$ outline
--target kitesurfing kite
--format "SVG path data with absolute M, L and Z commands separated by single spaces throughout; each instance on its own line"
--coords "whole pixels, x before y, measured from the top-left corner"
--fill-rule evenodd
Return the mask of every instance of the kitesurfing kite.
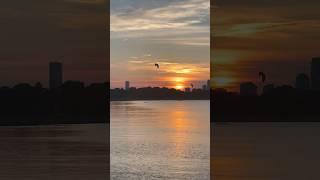
M 155 65 L 157 68 L 158 70 L 160 68 L 159 64 L 156 63 Z
M 193 86 L 195 85 L 191 84 L 191 88 L 195 87 Z
M 265 73 L 261 72 L 259 72 L 259 78 L 261 78 L 261 81 L 264 83 L 266 79 L 266 77 Z

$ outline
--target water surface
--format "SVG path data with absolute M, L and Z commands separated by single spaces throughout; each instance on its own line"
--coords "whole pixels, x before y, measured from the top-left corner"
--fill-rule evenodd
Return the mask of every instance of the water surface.
M 210 164 L 210 112 L 209 101 L 133 101 L 129 102 L 111 102 L 111 176 L 113 180 L 137 180 L 148 179 L 152 180 L 156 179 L 177 180 L 187 179 L 204 180 L 209 180 Z
M 303 179 L 314 180 L 320 179 L 320 123 L 233 123 L 229 124 L 212 124 L 213 133 L 212 140 L 213 144 L 211 148 L 212 152 L 212 171 L 215 180 L 299 180 Z
M 70 180 L 74 179 L 79 180 L 99 180 L 108 179 L 107 147 L 108 133 L 106 124 L 85 124 L 81 125 L 61 125 L 39 126 L 0 127 L 0 180 Z

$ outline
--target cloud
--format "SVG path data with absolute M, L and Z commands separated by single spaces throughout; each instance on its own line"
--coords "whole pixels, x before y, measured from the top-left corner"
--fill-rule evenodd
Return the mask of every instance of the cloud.
M 111 38 L 146 38 L 144 39 L 160 37 L 159 38 L 177 36 L 191 37 L 200 33 L 204 37 L 209 38 L 209 8 L 210 4 L 209 0 L 187 0 L 183 1 L 174 1 L 163 6 L 152 8 L 131 8 L 118 11 L 111 11 Z M 178 44 L 191 45 L 203 45 L 206 43 L 193 42 L 195 43 L 187 42 L 175 42 L 175 40 L 166 41 L 166 43 L 174 42 Z
M 209 37 L 201 37 L 194 36 L 196 37 L 187 37 L 189 38 L 183 37 L 179 37 L 161 38 L 155 38 L 151 39 L 154 43 L 165 44 L 169 42 L 175 43 L 176 45 L 193 46 L 203 46 L 210 47 L 210 41 Z
M 183 75 L 192 77 L 193 76 L 197 74 L 209 74 L 210 71 L 208 65 L 205 66 L 201 64 L 191 63 L 186 63 L 178 62 L 174 60 L 165 61 L 163 60 L 156 59 L 152 60 L 131 60 L 127 62 L 131 63 L 128 66 L 129 71 L 134 72 L 136 71 L 153 72 L 155 71 L 154 64 L 154 62 L 156 62 L 160 65 L 160 69 L 158 71 L 162 76 Z
M 149 54 L 145 54 L 142 56 L 147 57 L 151 57 L 153 55 Z
M 163 7 L 152 9 L 142 10 L 144 9 L 130 10 L 125 12 L 121 12 L 117 13 L 112 11 L 111 18 L 111 31 L 117 32 L 126 31 L 152 30 L 163 29 L 173 29 L 187 27 L 193 25 L 199 24 L 204 18 L 208 16 L 209 12 L 209 0 L 188 0 L 188 1 L 180 3 L 170 5 Z
M 135 64 L 141 64 L 147 62 L 143 60 L 130 60 L 127 62 Z
M 135 78 L 146 79 L 159 76 L 164 77 L 174 76 L 179 75 L 183 75 L 195 79 L 198 77 L 202 77 L 205 75 L 209 75 L 210 69 L 208 64 L 198 63 L 197 62 L 193 63 L 185 63 L 180 59 L 164 59 L 152 56 L 149 54 L 144 54 L 140 56 L 131 56 L 127 62 L 121 61 L 112 63 L 112 68 L 125 68 L 128 74 L 135 74 Z M 161 67 L 157 70 L 154 65 L 156 62 Z M 146 77 L 146 74 L 150 74 L 150 76 Z M 110 71 L 114 73 L 116 71 Z

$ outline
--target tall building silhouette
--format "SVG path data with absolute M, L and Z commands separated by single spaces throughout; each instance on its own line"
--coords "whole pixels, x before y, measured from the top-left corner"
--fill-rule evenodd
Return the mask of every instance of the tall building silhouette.
M 311 68 L 311 83 L 312 89 L 316 90 L 320 90 L 320 57 L 316 57 L 312 59 Z
M 306 74 L 302 73 L 300 74 L 298 74 L 296 78 L 296 88 L 301 90 L 305 90 L 309 89 L 310 85 L 309 81 L 309 77 Z
M 211 83 L 210 82 L 212 81 L 208 80 L 207 81 L 207 89 L 210 90 L 211 88 Z
M 130 88 L 130 82 L 129 81 L 125 81 L 125 90 L 129 90 Z
M 50 89 L 60 88 L 63 82 L 63 72 L 62 67 L 63 69 L 62 63 L 58 62 L 50 62 L 49 67 L 49 85 Z
M 208 85 L 203 85 L 202 87 L 202 91 L 203 89 L 204 91 L 208 89 L 207 86 Z

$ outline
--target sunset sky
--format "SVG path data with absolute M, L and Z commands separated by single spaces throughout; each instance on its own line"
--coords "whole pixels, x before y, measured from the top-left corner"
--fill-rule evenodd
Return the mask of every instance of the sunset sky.
M 64 80 L 79 80 L 87 83 L 96 82 L 106 82 L 107 59 L 106 50 L 106 40 L 108 36 L 106 29 L 107 8 L 105 0 L 30 0 L 26 1 L 14 0 L 1 0 L 0 13 L 0 20 L 1 24 L 0 33 L 0 86 L 11 86 L 17 83 L 25 82 L 33 84 L 39 81 L 47 87 L 48 81 L 48 63 L 51 61 L 61 61 L 64 65 Z
M 190 86 L 191 82 L 195 87 L 201 87 L 209 77 L 210 68 L 209 64 L 210 60 L 210 19 L 209 14 L 210 4 L 210 0 L 163 0 L 159 1 L 153 0 L 111 0 L 111 7 L 111 88 L 124 87 L 124 81 L 129 80 L 132 86 L 138 87 L 151 86 L 170 87 L 180 89 Z M 155 68 L 155 63 L 160 65 L 159 69 Z
M 213 67 L 213 83 L 214 87 L 222 87 L 237 91 L 240 82 L 251 81 L 261 86 L 258 77 L 258 72 L 263 71 L 267 74 L 267 79 L 266 83 L 273 83 L 277 85 L 285 84 L 294 85 L 295 77 L 297 73 L 305 73 L 309 74 L 310 64 L 312 57 L 320 56 L 320 13 L 319 9 L 320 5 L 320 1 L 316 0 L 308 0 L 304 1 L 296 0 L 277 1 L 263 0 L 214 0 L 211 10 L 212 36 L 214 36 L 214 46 L 213 51 L 211 48 Z

